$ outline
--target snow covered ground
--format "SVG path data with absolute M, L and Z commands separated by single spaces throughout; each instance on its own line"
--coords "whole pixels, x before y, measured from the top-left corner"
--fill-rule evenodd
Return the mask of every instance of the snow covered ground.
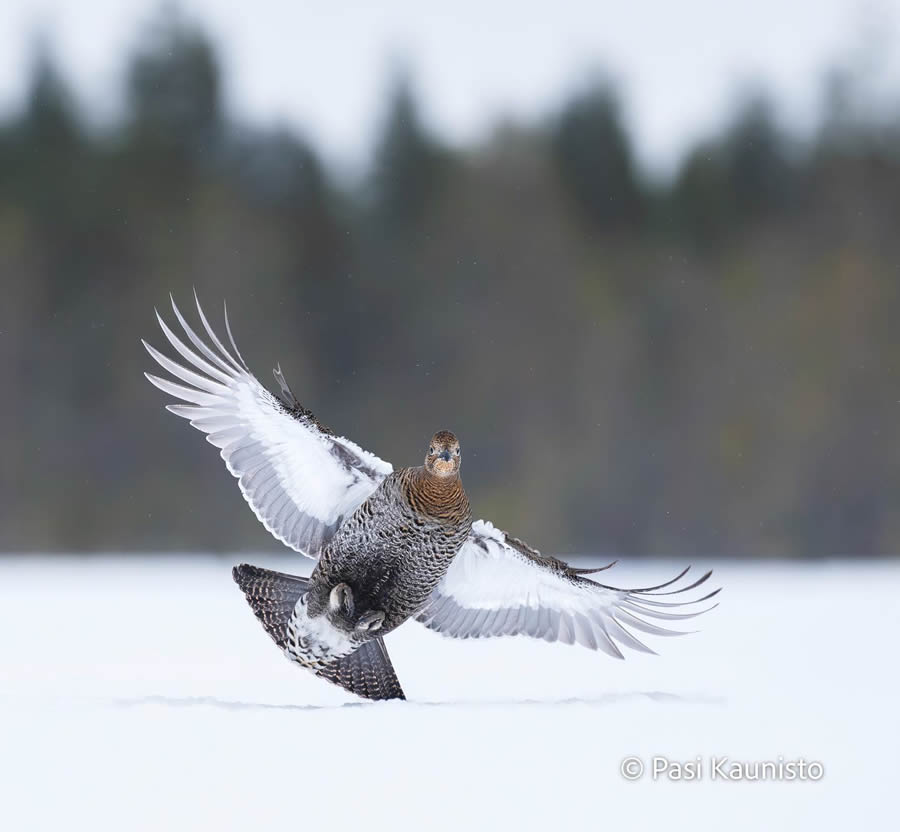
M 362 829 L 366 830 L 609 829 L 846 830 L 867 816 L 877 829 L 896 824 L 898 709 L 899 563 L 713 564 L 723 591 L 719 608 L 695 622 L 701 632 L 678 639 L 647 638 L 660 657 L 629 653 L 625 663 L 579 648 L 518 639 L 453 642 L 410 622 L 386 640 L 410 702 L 364 703 L 288 664 L 269 641 L 230 579 L 233 557 L 0 558 L 0 829 Z M 821 780 L 800 782 L 730 782 L 711 779 L 712 756 L 747 762 L 799 758 L 823 763 Z M 701 781 L 626 780 L 619 771 L 623 758 L 637 755 L 649 769 L 653 755 L 687 763 L 700 757 L 705 773 Z M 606 574 L 620 585 L 668 578 L 679 564 L 660 561 L 629 562 Z M 247 557 L 248 561 L 294 572 L 308 567 L 299 558 Z

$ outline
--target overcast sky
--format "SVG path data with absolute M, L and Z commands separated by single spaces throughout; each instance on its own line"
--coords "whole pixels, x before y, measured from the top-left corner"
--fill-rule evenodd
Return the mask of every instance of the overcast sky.
M 366 156 L 394 56 L 402 55 L 412 67 L 429 124 L 455 143 L 479 137 L 498 116 L 535 117 L 547 112 L 590 71 L 606 66 L 621 83 L 628 103 L 627 116 L 645 163 L 665 172 L 692 138 L 705 133 L 727 117 L 736 89 L 752 78 L 763 81 L 776 95 L 787 120 L 801 126 L 812 124 L 824 70 L 875 34 L 894 46 L 877 73 L 900 91 L 900 0 L 733 0 L 633 0 L 610 2 L 595 0 L 459 0 L 441 4 L 410 0 L 379 0 L 367 3 L 285 0 L 185 0 L 178 5 L 191 18 L 202 22 L 220 47 L 224 60 L 229 106 L 234 114 L 263 123 L 287 121 L 298 126 L 330 160 L 358 165 Z M 0 109 L 7 110 L 22 100 L 33 32 L 42 25 L 50 29 L 60 62 L 81 96 L 98 115 L 115 113 L 123 60 L 142 25 L 161 4 L 156 0 L 0 0 Z

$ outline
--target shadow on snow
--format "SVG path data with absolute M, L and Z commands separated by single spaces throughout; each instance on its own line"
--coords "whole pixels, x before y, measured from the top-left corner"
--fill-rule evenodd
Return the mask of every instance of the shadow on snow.
M 430 701 L 406 700 L 405 704 L 396 700 L 385 702 L 362 701 L 341 703 L 333 705 L 317 705 L 262 703 L 227 700 L 211 696 L 179 697 L 156 695 L 112 700 L 118 707 L 162 706 L 179 708 L 190 707 L 209 707 L 235 711 L 252 710 L 320 711 L 354 708 L 367 708 L 387 705 L 437 708 L 456 707 L 507 707 L 514 706 L 549 707 L 573 705 L 604 706 L 645 701 L 670 704 L 709 705 L 725 705 L 726 698 L 699 694 L 686 695 L 657 691 L 638 691 L 606 694 L 594 697 L 539 700 L 532 699 Z

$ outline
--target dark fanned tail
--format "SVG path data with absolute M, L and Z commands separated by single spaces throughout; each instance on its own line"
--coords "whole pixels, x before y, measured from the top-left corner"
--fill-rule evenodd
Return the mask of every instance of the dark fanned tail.
M 273 640 L 283 649 L 286 645 L 287 628 L 296 603 L 308 587 L 308 579 L 244 564 L 233 567 L 233 578 L 243 592 L 254 613 Z M 382 639 L 378 638 L 364 644 L 354 652 L 317 671 L 317 675 L 361 697 L 376 700 L 405 698 Z
M 406 699 L 381 637 L 365 643 L 353 653 L 338 660 L 316 673 L 318 675 L 362 697 L 374 700 Z
M 259 619 L 266 631 L 281 648 L 285 647 L 287 627 L 296 604 L 309 585 L 308 579 L 269 570 L 247 564 L 242 564 L 233 568 L 232 575 L 234 580 L 242 590 L 255 615 Z

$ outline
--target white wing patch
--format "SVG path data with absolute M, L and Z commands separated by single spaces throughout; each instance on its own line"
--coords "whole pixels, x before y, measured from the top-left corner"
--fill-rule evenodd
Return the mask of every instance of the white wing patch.
M 198 315 L 213 346 L 203 341 L 188 324 L 172 300 L 173 311 L 191 346 L 174 334 L 157 312 L 157 319 L 169 343 L 191 368 L 173 361 L 144 341 L 148 353 L 179 382 L 145 374 L 153 385 L 185 403 L 166 407 L 208 435 L 206 439 L 219 449 L 229 471 L 238 478 L 240 489 L 259 520 L 276 538 L 302 554 L 315 558 L 343 521 L 376 490 L 381 481 L 392 471 L 392 466 L 345 438 L 335 436 L 294 400 L 278 369 L 275 374 L 285 393 L 293 400 L 288 406 L 277 399 L 249 371 L 234 342 L 226 315 L 226 326 L 234 355 L 221 343 L 197 302 Z
M 685 634 L 653 624 L 645 619 L 679 620 L 692 618 L 717 606 L 694 612 L 672 612 L 667 609 L 687 606 L 712 598 L 719 590 L 687 602 L 660 601 L 658 596 L 674 595 L 697 588 L 709 578 L 710 572 L 683 589 L 661 591 L 683 578 L 687 569 L 674 579 L 659 586 L 629 590 L 606 586 L 584 576 L 609 568 L 586 570 L 574 569 L 558 559 L 546 557 L 483 520 L 474 523 L 471 534 L 433 594 L 431 602 L 417 617 L 421 623 L 449 637 L 476 638 L 519 634 L 601 650 L 617 658 L 624 658 L 618 645 L 649 653 L 655 652 L 638 640 L 629 629 L 662 636 Z

